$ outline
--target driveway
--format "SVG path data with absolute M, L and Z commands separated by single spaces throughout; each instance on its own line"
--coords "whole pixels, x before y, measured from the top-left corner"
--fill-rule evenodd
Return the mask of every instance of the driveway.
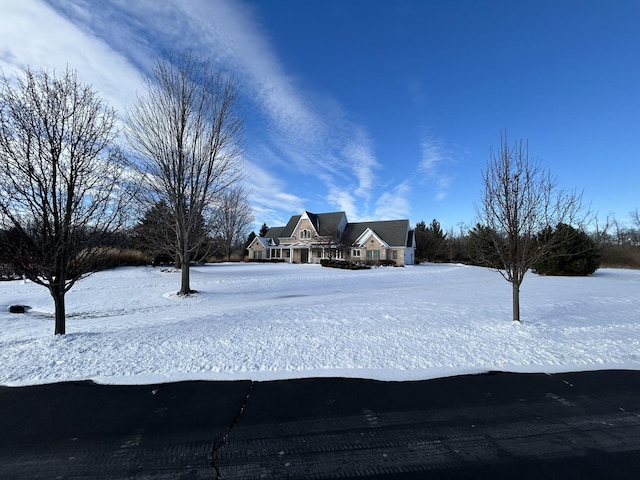
M 310 379 L 270 382 L 190 382 L 137 386 L 106 386 L 85 382 L 65 383 L 16 388 L 0 387 L 0 479 L 216 479 L 335 479 L 503 479 L 598 479 L 602 478 L 637 479 L 640 468 L 640 371 L 602 371 L 554 375 L 496 373 L 401 383 L 346 379 Z

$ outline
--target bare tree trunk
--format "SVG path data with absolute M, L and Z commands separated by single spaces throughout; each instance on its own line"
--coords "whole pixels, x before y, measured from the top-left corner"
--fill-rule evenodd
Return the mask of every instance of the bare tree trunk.
M 520 285 L 516 282 L 512 282 L 512 294 L 513 316 L 513 321 L 520 322 Z
M 66 333 L 65 320 L 66 316 L 65 303 L 65 294 L 64 289 L 57 288 L 53 287 L 50 291 L 54 301 L 55 313 L 55 335 L 63 335 Z
M 194 292 L 190 288 L 190 253 L 187 248 L 181 257 L 181 287 L 178 295 L 188 295 Z

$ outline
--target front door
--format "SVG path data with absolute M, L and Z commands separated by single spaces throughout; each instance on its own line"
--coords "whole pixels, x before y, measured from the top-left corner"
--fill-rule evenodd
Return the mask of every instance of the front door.
M 309 261 L 309 250 L 307 249 L 302 249 L 301 252 L 301 263 L 308 263 Z

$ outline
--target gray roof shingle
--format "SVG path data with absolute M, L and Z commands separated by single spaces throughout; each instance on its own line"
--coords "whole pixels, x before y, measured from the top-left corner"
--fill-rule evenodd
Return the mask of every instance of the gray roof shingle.
M 349 246 L 353 244 L 368 227 L 373 231 L 383 240 L 389 245 L 397 247 L 407 245 L 407 233 L 409 229 L 409 220 L 406 219 L 402 220 L 375 221 L 367 222 L 348 223 L 342 238 L 342 243 Z
M 396 220 L 374 221 L 367 222 L 347 223 L 340 241 L 343 245 L 350 246 L 358 239 L 368 227 L 384 241 L 389 245 L 394 247 L 405 246 L 411 247 L 413 242 L 413 236 L 409 227 L 409 219 Z M 305 212 L 320 236 L 336 237 L 342 220 L 347 218 L 345 212 L 336 212 L 316 214 L 309 212 Z M 273 227 L 269 229 L 265 236 L 275 241 L 279 238 L 289 238 L 293 236 L 294 230 L 302 215 L 293 215 L 285 227 Z

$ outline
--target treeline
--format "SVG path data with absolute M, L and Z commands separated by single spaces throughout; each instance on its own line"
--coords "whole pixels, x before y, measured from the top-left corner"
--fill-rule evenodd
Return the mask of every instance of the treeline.
M 123 266 L 162 265 L 180 268 L 180 263 L 171 244 L 176 238 L 172 215 L 166 205 L 161 202 L 150 208 L 136 224 L 130 228 L 103 234 L 99 243 L 92 248 L 98 250 L 92 257 L 92 265 L 82 265 L 86 269 L 97 271 Z M 221 223 L 216 222 L 211 225 L 203 218 L 192 230 L 193 243 L 199 245 L 192 257 L 193 263 L 241 260 L 244 256 L 247 245 L 252 237 L 246 234 L 250 220 L 238 220 L 237 228 L 227 228 Z M 42 250 L 42 245 L 37 245 L 38 237 L 34 235 L 28 240 L 15 228 L 0 229 L 0 280 L 10 280 L 22 277 L 22 267 L 35 268 L 38 257 L 35 253 Z M 233 216 L 237 212 L 234 208 L 224 211 L 220 211 L 217 215 Z M 87 229 L 86 237 L 91 236 L 91 229 Z
M 640 226 L 636 227 L 638 211 L 632 213 L 634 227 L 624 227 L 614 219 L 608 217 L 603 225 L 595 221 L 594 228 L 587 232 L 563 224 L 539 233 L 536 240 L 541 243 L 549 241 L 552 234 L 563 235 L 570 241 L 557 242 L 563 248 L 553 250 L 545 260 L 538 265 L 538 273 L 576 275 L 592 273 L 597 267 L 620 268 L 640 268 Z M 437 262 L 460 263 L 487 267 L 486 258 L 496 254 L 495 236 L 491 234 L 487 227 L 479 223 L 472 227 L 461 224 L 444 231 L 438 219 L 434 219 L 429 223 L 422 221 L 415 224 L 416 262 Z

